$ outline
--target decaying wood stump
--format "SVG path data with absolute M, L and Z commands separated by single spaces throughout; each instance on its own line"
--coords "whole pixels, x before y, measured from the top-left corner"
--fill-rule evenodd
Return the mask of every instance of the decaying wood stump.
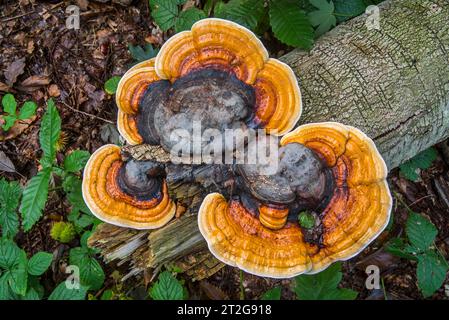
M 368 15 L 363 15 L 339 26 L 320 39 L 310 53 L 295 50 L 280 59 L 291 66 L 297 75 L 303 95 L 304 111 L 299 124 L 324 121 L 336 121 L 358 127 L 375 140 L 390 169 L 449 136 L 449 3 L 445 0 L 424 1 L 392 0 L 380 4 L 380 30 L 368 30 L 365 24 Z M 144 270 L 159 269 L 164 265 L 173 264 L 179 267 L 194 279 L 203 279 L 223 266 L 208 253 L 206 244 L 198 230 L 195 213 L 204 195 L 215 188 L 209 184 L 210 189 L 195 181 L 171 184 L 171 193 L 182 203 L 183 215 L 159 230 L 151 231 L 137 231 L 106 225 L 100 226 L 88 243 L 100 249 L 106 262 L 114 260 L 129 264 L 130 270 L 126 277 L 144 274 Z M 127 148 L 131 155 L 139 159 L 155 159 L 166 163 L 168 159 L 163 151 L 145 146 Z

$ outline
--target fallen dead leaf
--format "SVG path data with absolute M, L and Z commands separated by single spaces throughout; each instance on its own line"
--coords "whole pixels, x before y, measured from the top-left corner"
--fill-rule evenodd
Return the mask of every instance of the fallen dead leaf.
M 11 91 L 10 90 L 10 87 L 4 83 L 2 82 L 0 82 L 0 91 L 7 92 Z
M 374 265 L 378 267 L 382 272 L 398 264 L 400 260 L 399 258 L 387 252 L 383 249 L 380 249 L 375 252 L 362 259 L 356 263 L 356 267 L 364 272 L 369 265 Z
M 17 86 L 17 89 L 22 90 L 20 91 L 30 92 L 34 91 L 40 87 L 48 85 L 50 83 L 50 79 L 49 77 L 45 75 L 41 76 L 37 75 L 33 75 L 21 82 L 19 86 Z
M 214 300 L 228 300 L 229 296 L 216 286 L 208 282 L 208 281 L 204 280 L 200 281 L 200 287 L 209 299 Z
M 51 84 L 48 89 L 48 94 L 52 97 L 56 97 L 60 96 L 61 93 L 59 87 L 55 84 Z
M 4 73 L 4 75 L 6 79 L 6 83 L 11 87 L 17 80 L 18 76 L 19 76 L 24 72 L 25 64 L 26 66 L 25 59 L 26 58 L 21 58 L 16 60 L 9 65 Z
M 12 128 L 6 132 L 4 132 L 0 128 L 0 141 L 4 141 L 12 139 L 16 137 L 29 127 L 32 122 L 36 119 L 36 116 L 34 116 L 28 119 L 16 121 L 16 122 Z M 0 122 L 3 122 L 3 117 L 4 116 L 0 115 Z
M 2 151 L 0 151 L 0 171 L 11 172 L 16 172 L 15 167 L 14 165 L 8 156 Z

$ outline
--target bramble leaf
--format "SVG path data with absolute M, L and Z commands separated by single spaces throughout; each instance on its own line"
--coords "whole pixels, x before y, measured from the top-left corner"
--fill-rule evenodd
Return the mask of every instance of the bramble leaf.
M 179 281 L 168 271 L 164 271 L 159 275 L 158 280 L 152 287 L 150 290 L 150 297 L 154 300 L 183 300 L 184 296 L 184 292 L 183 287 Z
M 446 274 L 448 270 L 448 265 L 446 261 L 440 255 L 433 251 L 428 251 L 423 254 L 418 256 L 417 277 L 418 281 L 418 285 L 422 292 L 424 297 L 430 297 L 437 290 L 441 287 L 446 277 Z
M 178 15 L 178 0 L 149 0 L 151 10 L 151 14 L 156 23 L 163 31 L 167 31 L 169 29 L 174 26 L 176 19 Z
M 338 284 L 342 281 L 341 263 L 337 262 L 332 265 L 325 270 L 315 275 L 301 275 L 296 277 L 296 283 L 294 290 L 299 300 L 333 300 L 337 299 L 342 300 L 352 300 L 357 297 L 358 293 L 349 289 L 342 289 L 338 288 Z
M 83 169 L 87 162 L 91 154 L 87 151 L 81 150 L 75 150 L 65 157 L 64 162 L 64 170 L 67 172 L 75 173 Z
M 53 258 L 52 254 L 45 252 L 37 252 L 28 262 L 28 273 L 32 275 L 39 276 L 41 275 L 47 270 L 51 263 Z
M 63 281 L 58 285 L 50 295 L 47 300 L 84 300 L 86 296 L 88 288 L 84 286 L 80 285 L 78 289 L 74 288 L 68 288 L 65 281 Z
M 333 0 L 335 8 L 335 14 L 338 22 L 342 22 L 359 15 L 363 13 L 366 9 L 367 5 L 364 0 Z
M 180 32 L 186 30 L 190 30 L 193 24 L 198 21 L 207 17 L 203 10 L 193 7 L 186 10 L 182 11 L 181 11 L 175 23 L 175 32 Z
M 51 168 L 45 168 L 39 172 L 38 172 L 36 176 L 32 177 L 23 191 L 23 195 L 21 205 L 19 210 L 22 216 L 22 221 L 23 227 L 25 231 L 29 231 L 36 222 L 41 218 L 43 209 L 44 209 L 48 194 L 48 187 L 51 175 Z
M 410 212 L 409 216 L 406 223 L 406 233 L 409 240 L 412 245 L 422 252 L 427 250 L 433 243 L 438 232 L 436 228 L 433 223 L 419 214 L 412 212 Z
M 220 2 L 216 4 L 214 11 L 214 17 L 230 20 L 240 24 L 254 31 L 264 15 L 266 11 L 264 6 L 264 2 L 259 0 L 232 0 L 226 3 Z
M 430 148 L 423 151 L 411 159 L 403 163 L 400 167 L 400 173 L 407 179 L 414 182 L 418 181 L 420 176 L 417 172 L 418 169 L 428 169 L 436 159 L 438 154 L 435 148 Z
M 306 49 L 310 49 L 312 47 L 314 40 L 314 32 L 309 20 L 303 10 L 301 10 L 296 1 L 286 0 L 282 0 L 278 1 L 271 1 L 269 10 L 270 22 L 273 32 L 277 39 L 286 44 L 289 45 Z
M 311 4 L 319 9 L 309 13 L 308 16 L 312 25 L 316 27 L 315 34 L 317 37 L 325 33 L 335 26 L 337 21 L 334 15 L 334 5 L 332 1 L 328 3 L 328 0 L 309 0 Z

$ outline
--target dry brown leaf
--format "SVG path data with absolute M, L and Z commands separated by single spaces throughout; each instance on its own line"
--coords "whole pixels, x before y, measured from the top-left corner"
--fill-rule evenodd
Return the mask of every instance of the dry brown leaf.
M 200 286 L 200 287 L 209 299 L 214 300 L 228 300 L 229 296 L 216 286 L 208 282 L 208 281 L 203 280 L 199 282 Z
M 16 172 L 15 167 L 14 165 L 8 156 L 2 151 L 0 151 L 0 171 L 11 172 Z
M 20 83 L 20 84 L 17 88 L 22 91 L 29 92 L 30 92 L 34 91 L 40 87 L 48 85 L 50 83 L 50 79 L 49 77 L 45 75 L 41 76 L 37 75 L 34 75 L 29 77 Z
M 0 82 L 0 91 L 7 92 L 11 91 L 10 90 L 10 87 L 4 83 L 2 82 Z
M 51 84 L 48 89 L 48 94 L 52 97 L 56 97 L 60 96 L 61 93 L 59 87 L 55 84 Z
M 2 132 L 4 131 L 0 129 L 0 141 L 4 141 L 12 139 L 16 137 L 29 127 L 32 122 L 36 119 L 36 115 L 28 119 L 22 120 L 17 120 L 13 127 L 8 130 L 7 132 Z M 3 122 L 3 117 L 4 116 L 0 115 L 0 122 Z
M 17 80 L 18 76 L 20 76 L 24 71 L 25 66 L 26 66 L 25 62 L 25 58 L 19 58 L 21 59 L 17 59 L 9 65 L 4 73 L 4 75 L 6 79 L 6 83 L 11 87 Z

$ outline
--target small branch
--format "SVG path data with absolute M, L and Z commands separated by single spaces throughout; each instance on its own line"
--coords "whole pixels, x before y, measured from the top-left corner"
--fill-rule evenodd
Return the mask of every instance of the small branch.
M 87 116 L 95 118 L 108 123 L 113 124 L 114 124 L 114 122 L 98 116 L 82 111 L 74 108 L 66 103 L 62 101 L 61 101 L 64 105 L 70 109 L 75 112 L 77 112 Z
M 13 20 L 18 19 L 25 16 L 35 13 L 34 9 L 33 11 L 28 12 L 15 16 L 7 18 L 2 19 L 1 22 L 3 23 L 8 22 Z

